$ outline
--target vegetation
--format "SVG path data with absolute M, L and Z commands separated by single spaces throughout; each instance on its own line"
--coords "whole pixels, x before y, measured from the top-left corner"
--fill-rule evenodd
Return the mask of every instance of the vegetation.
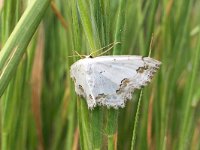
M 193 0 L 184 0 L 180 1 L 170 0 L 113 0 L 109 1 L 97 0 L 57 0 L 53 1 L 47 0 L 36 0 L 28 2 L 24 0 L 5 0 L 0 2 L 0 101 L 0 117 L 1 121 L 0 132 L 0 144 L 2 150 L 33 150 L 37 149 L 60 150 L 82 149 L 86 150 L 93 149 L 112 149 L 165 150 L 171 149 L 178 150 L 200 150 L 200 72 L 200 23 L 199 14 L 200 2 Z M 121 42 L 105 55 L 139 55 L 148 56 L 152 34 L 154 38 L 152 46 L 151 57 L 162 61 L 162 65 L 150 85 L 139 91 L 134 92 L 132 101 L 128 101 L 125 108 L 115 109 L 103 107 L 97 107 L 93 110 L 88 110 L 86 102 L 75 94 L 73 84 L 69 74 L 71 64 L 80 58 L 68 56 L 74 55 L 73 50 L 83 55 L 87 55 L 103 47 L 102 52 L 106 50 L 108 45 L 114 42 Z

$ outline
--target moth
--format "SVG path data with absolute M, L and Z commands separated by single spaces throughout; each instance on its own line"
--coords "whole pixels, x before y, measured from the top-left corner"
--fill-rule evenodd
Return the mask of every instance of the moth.
M 133 55 L 117 55 L 115 56 L 101 56 L 93 58 L 89 56 L 83 59 L 79 60 L 73 64 L 70 69 L 70 74 L 75 84 L 75 91 L 78 95 L 83 97 L 86 99 L 88 107 L 91 109 L 98 105 L 102 105 L 115 108 L 124 107 L 126 101 L 132 99 L 132 94 L 136 89 L 140 89 L 145 86 L 149 83 L 156 72 L 160 68 L 161 62 L 149 57 L 145 57 Z

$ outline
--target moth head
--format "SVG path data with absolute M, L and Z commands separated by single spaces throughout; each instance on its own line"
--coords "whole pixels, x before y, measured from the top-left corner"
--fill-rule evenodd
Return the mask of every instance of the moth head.
M 86 58 L 94 58 L 91 54 L 86 56 L 84 57 Z

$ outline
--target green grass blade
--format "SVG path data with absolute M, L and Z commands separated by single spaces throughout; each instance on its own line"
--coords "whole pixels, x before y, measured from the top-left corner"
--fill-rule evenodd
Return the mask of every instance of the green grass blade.
M 107 117 L 106 132 L 108 140 L 108 150 L 113 150 L 115 146 L 114 136 L 117 131 L 118 123 L 118 110 L 116 110 L 112 108 L 111 108 L 107 110 L 107 114 L 106 118 Z
M 118 12 L 117 19 L 117 21 L 115 35 L 115 42 L 122 42 L 122 38 L 124 31 L 125 18 L 126 16 L 125 17 L 126 12 L 125 14 L 126 10 L 126 4 L 127 6 L 126 0 L 120 0 Z M 119 54 L 121 54 L 122 49 L 121 44 L 117 44 L 114 48 L 113 53 L 114 55 Z
M 26 49 L 41 20 L 45 12 L 49 5 L 50 1 L 48 0 L 34 0 L 26 10 L 16 26 L 3 48 L 0 52 L 0 96 L 2 95 L 8 84 L 13 75 L 12 75 L 16 69 L 16 68 L 20 61 Z
M 191 139 L 188 137 L 191 137 L 191 123 L 193 119 L 192 120 L 190 119 L 194 117 L 194 109 L 191 109 L 193 96 L 194 95 L 195 87 L 195 81 L 197 80 L 198 76 L 198 69 L 200 64 L 199 60 L 200 56 L 200 35 L 199 33 L 199 37 L 195 53 L 193 55 L 192 68 L 193 68 L 190 76 L 188 80 L 188 85 L 186 90 L 187 96 L 184 98 L 186 98 L 185 103 L 183 115 L 183 121 L 181 127 L 179 148 L 180 150 L 185 149 L 187 149 Z
M 140 107 L 141 103 L 142 97 L 142 91 L 141 89 L 140 96 L 138 101 L 137 108 L 135 118 L 134 124 L 132 137 L 131 146 L 131 150 L 134 150 L 135 142 L 136 138 L 136 134 L 139 117 L 140 109 L 141 105 Z
M 85 0 L 78 0 L 77 3 L 77 4 L 79 11 L 81 20 L 85 35 L 89 44 L 89 48 L 94 51 L 95 50 L 99 47 L 100 47 L 100 44 L 97 30 L 96 23 L 92 15 L 93 14 L 89 12 L 91 11 L 86 11 L 91 8 L 88 5 Z

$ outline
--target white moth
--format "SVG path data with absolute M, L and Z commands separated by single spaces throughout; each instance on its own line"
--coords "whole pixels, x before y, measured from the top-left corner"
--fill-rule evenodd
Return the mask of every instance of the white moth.
M 92 58 L 88 56 L 88 57 L 79 60 L 72 65 L 70 71 L 72 79 L 74 80 L 76 93 L 80 96 L 83 96 L 87 101 L 88 107 L 91 109 L 98 105 L 104 105 L 108 107 L 112 107 L 116 108 L 120 107 L 124 107 L 126 100 L 130 100 L 132 98 L 132 94 L 135 90 L 147 85 L 151 80 L 154 74 L 159 68 L 161 62 L 158 61 L 149 57 L 136 56 L 132 55 L 119 55 L 117 56 L 103 56 Z

